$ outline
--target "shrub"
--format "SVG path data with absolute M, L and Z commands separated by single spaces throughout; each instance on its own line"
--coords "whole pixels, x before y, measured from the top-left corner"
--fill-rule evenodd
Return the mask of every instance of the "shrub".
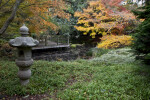
M 11 59 L 16 57 L 16 52 L 15 54 L 16 51 L 17 50 L 12 47 L 10 47 L 8 43 L 5 43 L 1 45 L 0 50 L 0 57 L 2 57 L 11 58 Z
M 109 49 L 114 48 L 118 48 L 131 45 L 132 41 L 132 37 L 127 35 L 118 36 L 114 35 L 107 35 L 101 38 L 101 43 L 100 43 L 96 46 L 99 48 Z
M 150 5 L 145 6 L 147 7 L 143 7 L 143 9 L 139 11 L 135 11 L 134 13 L 139 16 L 137 17 L 145 20 L 139 25 L 139 27 L 137 29 L 135 34 L 133 38 L 134 38 L 133 44 L 133 48 L 135 51 L 136 56 L 137 54 L 137 58 L 141 59 L 145 62 L 149 64 L 150 56 L 150 45 L 149 47 L 150 41 L 150 16 L 149 18 L 150 14 Z
M 129 48 L 120 48 L 118 49 L 112 50 L 105 54 L 101 55 L 101 57 L 96 57 L 90 60 L 93 62 L 101 62 L 109 64 L 118 64 L 133 63 L 135 61 L 135 57 L 131 51 L 133 50 Z
M 6 40 L 2 39 L 0 39 L 0 47 L 7 42 Z

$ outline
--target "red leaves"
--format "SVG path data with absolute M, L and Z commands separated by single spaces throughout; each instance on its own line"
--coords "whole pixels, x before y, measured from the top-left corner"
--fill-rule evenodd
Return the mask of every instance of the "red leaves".
M 102 0 L 102 2 L 105 6 L 106 5 L 107 8 L 111 11 L 113 11 L 117 9 L 118 10 L 123 11 L 127 10 L 121 5 L 121 2 L 124 0 Z

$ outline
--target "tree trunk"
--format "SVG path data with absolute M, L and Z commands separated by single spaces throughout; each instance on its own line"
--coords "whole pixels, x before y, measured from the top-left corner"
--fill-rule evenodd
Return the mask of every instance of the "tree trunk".
M 0 0 L 0 6 L 2 2 L 2 1 L 3 0 Z
M 6 30 L 15 17 L 17 10 L 18 9 L 20 4 L 23 0 L 16 0 L 16 2 L 13 8 L 11 15 L 6 21 L 0 30 L 0 35 L 4 34 Z

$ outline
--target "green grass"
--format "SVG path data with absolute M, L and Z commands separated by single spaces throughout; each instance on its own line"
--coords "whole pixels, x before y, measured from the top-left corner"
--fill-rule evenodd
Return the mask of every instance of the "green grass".
M 71 79 L 73 77 L 78 77 L 79 79 L 83 76 L 85 77 L 87 74 L 92 73 L 92 69 L 91 71 L 89 66 L 85 66 L 82 64 L 78 62 L 55 62 L 39 61 L 35 61 L 34 64 L 31 69 L 32 69 L 32 76 L 30 80 L 30 84 L 28 86 L 24 87 L 20 86 L 19 81 L 18 77 L 17 79 L 17 74 L 18 68 L 15 64 L 14 62 L 2 61 L 0 61 L 0 92 L 5 93 L 3 94 L 13 95 L 17 94 L 20 95 L 33 94 L 44 93 L 48 91 L 52 92 L 52 91 L 56 89 L 60 89 L 64 87 L 67 82 L 67 80 Z M 24 89 L 21 89 L 22 88 Z
M 113 63 L 113 60 L 112 60 L 108 63 L 104 61 L 100 60 L 83 60 L 81 59 L 79 60 L 67 62 L 55 62 L 39 61 L 35 61 L 34 65 L 31 67 L 32 71 L 32 75 L 30 81 L 28 85 L 24 87 L 20 86 L 19 81 L 16 74 L 17 74 L 18 69 L 14 62 L 2 61 L 0 61 L 0 92 L 4 94 L 11 95 L 15 95 L 15 94 L 19 95 L 36 94 L 42 94 L 47 93 L 54 97 L 55 94 L 55 98 L 65 100 L 121 100 L 149 100 L 150 96 L 150 69 L 148 66 L 144 65 L 139 61 L 128 62 L 126 61 L 123 63 Z M 125 52 L 121 52 L 115 51 L 119 53 L 117 54 L 121 54 L 123 55 L 127 53 Z M 109 55 L 112 52 L 108 52 Z M 116 61 L 115 57 L 114 61 Z M 114 58 L 113 56 L 112 59 Z
M 65 90 L 64 91 L 60 91 L 58 96 L 61 98 L 69 100 L 70 99 L 76 99 L 76 100 L 80 99 L 84 99 L 101 100 L 108 100 L 106 99 L 113 100 L 141 100 L 143 99 L 148 100 L 150 96 L 150 87 L 149 89 L 150 83 L 149 74 L 146 74 L 150 71 L 145 70 L 147 69 L 141 70 L 143 68 L 135 64 L 114 65 L 105 66 L 107 65 L 99 66 L 98 64 L 94 64 L 94 68 L 95 72 L 92 74 L 92 78 L 89 82 L 83 81 L 81 81 L 77 82 Z

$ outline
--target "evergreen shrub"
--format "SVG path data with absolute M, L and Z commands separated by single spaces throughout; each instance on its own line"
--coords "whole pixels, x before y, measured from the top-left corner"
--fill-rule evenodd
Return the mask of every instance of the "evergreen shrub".
M 136 31 L 135 35 L 132 37 L 134 38 L 133 43 L 133 48 L 135 52 L 136 56 L 136 58 L 143 60 L 145 63 L 150 64 L 149 62 L 150 58 L 150 5 L 146 5 L 148 6 L 142 7 L 142 10 L 134 11 L 135 15 L 139 16 L 137 17 L 144 20 L 139 26 Z

